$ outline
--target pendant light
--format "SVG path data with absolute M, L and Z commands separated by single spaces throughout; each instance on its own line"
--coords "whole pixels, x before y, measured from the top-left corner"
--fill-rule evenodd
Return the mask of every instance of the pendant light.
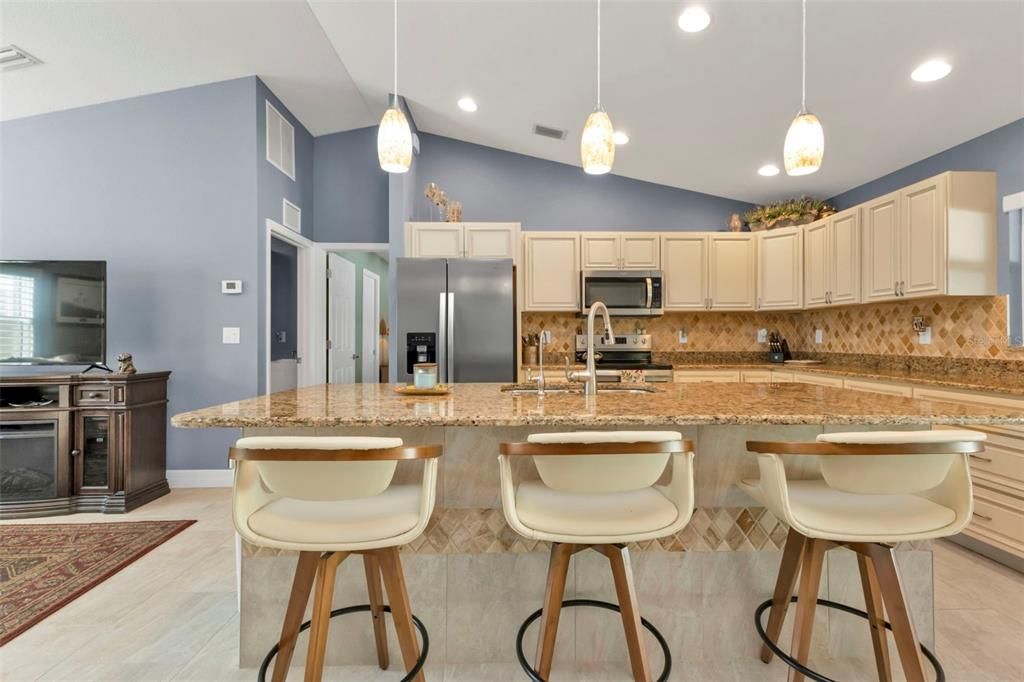
M 615 147 L 613 126 L 607 113 L 602 109 L 600 97 L 601 89 L 601 1 L 597 0 L 597 106 L 587 119 L 583 131 L 581 139 L 581 158 L 584 171 L 589 174 L 595 175 L 604 174 L 610 172 L 614 161 Z
M 806 0 L 802 0 L 802 103 L 800 111 L 791 124 L 784 143 L 784 164 L 787 175 L 800 176 L 814 173 L 821 167 L 824 150 L 824 135 L 822 125 L 814 114 L 807 111 L 806 102 Z
M 377 141 L 378 158 L 381 168 L 388 173 L 406 173 L 412 164 L 412 137 L 408 122 L 400 107 L 398 99 L 398 0 L 394 0 L 394 26 L 393 30 L 394 56 L 394 85 L 392 106 L 385 111 L 379 127 Z

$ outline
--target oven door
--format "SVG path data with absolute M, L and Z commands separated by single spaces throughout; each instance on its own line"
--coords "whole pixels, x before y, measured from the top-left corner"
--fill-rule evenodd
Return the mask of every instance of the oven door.
M 661 299 L 662 281 L 661 271 L 582 271 L 581 276 L 581 314 L 588 314 L 593 303 L 599 301 L 607 306 L 611 315 L 624 316 L 655 316 L 663 314 Z

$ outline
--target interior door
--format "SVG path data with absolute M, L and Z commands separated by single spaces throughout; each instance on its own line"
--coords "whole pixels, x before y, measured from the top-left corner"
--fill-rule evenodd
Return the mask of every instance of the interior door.
M 862 263 L 863 301 L 895 299 L 899 277 L 899 192 L 894 192 L 867 203 L 863 210 L 863 256 Z
M 364 270 L 363 275 L 362 304 L 362 324 L 361 373 L 362 383 L 379 383 L 379 318 L 380 302 L 379 298 L 380 280 L 374 273 Z
M 356 283 L 355 264 L 335 254 L 329 254 L 328 259 L 329 274 L 328 281 L 328 377 L 329 383 L 355 383 L 355 363 L 358 358 L 356 347 L 356 310 L 355 299 Z
M 829 220 L 825 219 L 811 224 L 805 228 L 804 243 L 804 305 L 809 308 L 824 306 L 828 300 L 830 260 L 829 240 Z

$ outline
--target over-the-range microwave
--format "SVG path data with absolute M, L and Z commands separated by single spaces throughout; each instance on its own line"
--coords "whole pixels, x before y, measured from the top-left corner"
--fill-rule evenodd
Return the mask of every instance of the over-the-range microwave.
M 624 316 L 657 316 L 663 314 L 662 297 L 663 272 L 655 270 L 583 270 L 581 274 L 581 313 L 585 315 L 589 313 L 591 304 L 599 300 L 607 306 L 611 315 Z

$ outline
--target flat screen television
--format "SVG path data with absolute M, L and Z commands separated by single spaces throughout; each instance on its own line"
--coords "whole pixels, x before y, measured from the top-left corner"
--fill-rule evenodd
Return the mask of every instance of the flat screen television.
M 106 261 L 32 261 L 0 260 L 0 364 L 37 365 L 86 365 L 106 362 Z

